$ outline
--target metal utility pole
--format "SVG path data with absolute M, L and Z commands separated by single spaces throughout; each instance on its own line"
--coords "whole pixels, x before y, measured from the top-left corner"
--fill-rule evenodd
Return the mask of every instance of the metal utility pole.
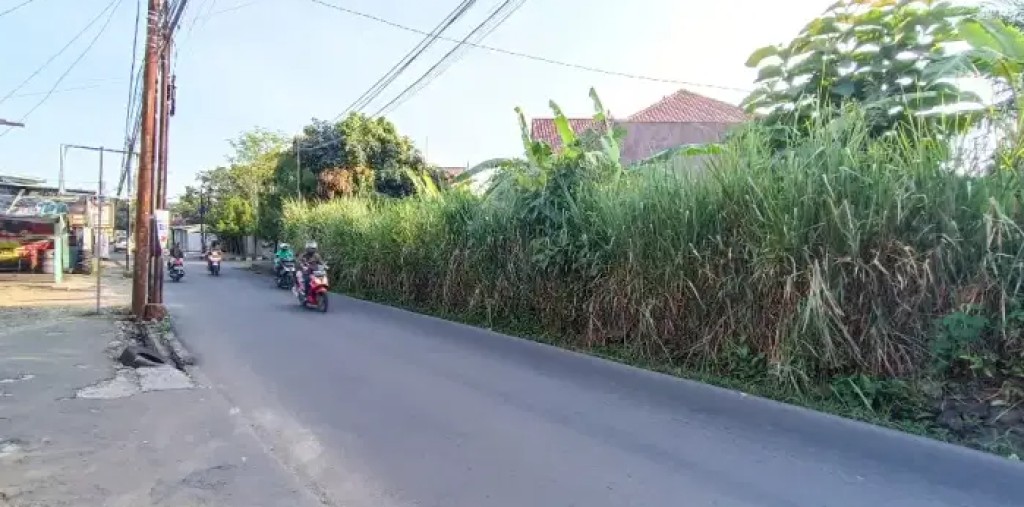
M 302 196 L 301 191 L 301 178 L 302 174 L 301 169 L 301 143 L 296 141 L 296 158 L 297 170 L 296 175 L 297 179 L 296 184 L 297 197 L 301 200 Z
M 204 194 L 207 193 L 205 180 L 200 187 L 200 205 L 199 209 L 200 219 L 201 249 L 204 256 L 207 250 L 207 243 L 205 222 L 206 210 L 206 204 L 204 200 Z
M 135 239 L 136 252 L 132 292 L 132 313 L 138 320 L 154 317 L 153 313 L 149 310 L 147 288 L 152 257 L 151 238 L 152 231 L 151 226 L 153 199 L 154 154 L 156 137 L 156 114 L 158 85 L 158 57 L 162 41 L 160 20 L 163 7 L 163 0 L 148 0 L 148 12 L 144 67 L 143 72 L 143 92 L 141 134 L 141 149 L 138 180 Z
M 103 233 L 103 214 L 105 194 L 104 183 L 104 153 L 112 153 L 125 155 L 130 158 L 137 154 L 133 151 L 129 152 L 115 149 L 69 144 L 60 144 L 61 166 L 61 175 L 60 192 L 63 193 L 64 158 L 69 149 L 76 149 L 99 152 L 98 185 L 96 196 L 97 218 L 93 233 L 93 256 L 96 261 L 96 311 L 99 312 L 101 307 L 101 282 L 102 262 L 100 245 L 104 242 Z M 113 224 L 116 219 L 116 208 L 114 214 L 109 219 Z
M 96 236 L 97 240 L 94 244 L 94 249 L 102 244 L 104 193 L 103 164 L 103 159 L 104 149 L 100 146 L 99 151 L 98 191 L 97 192 L 97 228 Z M 96 313 L 99 314 L 101 309 L 101 290 L 102 257 L 97 257 L 96 268 Z M 113 223 L 114 217 L 111 217 Z M 114 214 L 116 217 L 116 210 Z

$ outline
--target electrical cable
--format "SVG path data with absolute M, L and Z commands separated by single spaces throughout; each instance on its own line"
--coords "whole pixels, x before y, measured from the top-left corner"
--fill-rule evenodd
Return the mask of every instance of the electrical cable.
M 98 21 L 102 18 L 105 13 L 116 3 L 120 3 L 120 0 L 111 0 L 111 2 L 90 21 L 57 52 L 50 57 L 26 78 L 22 82 L 0 99 L 1 104 L 20 90 L 30 81 L 49 66 L 55 60 L 63 54 L 68 49 L 84 34 Z
M 19 123 L 23 123 L 31 114 L 48 101 L 60 84 L 91 50 L 109 25 L 117 9 L 124 0 L 114 0 L 109 4 L 113 6 L 108 15 L 103 25 L 87 46 L 59 77 L 53 86 L 43 98 L 26 113 L 20 118 Z M 14 127 L 8 127 L 6 131 L 0 132 L 0 137 L 3 137 L 11 131 Z
M 500 5 L 482 22 L 468 34 L 455 46 L 414 82 L 374 114 L 374 116 L 379 116 L 383 113 L 387 113 L 398 107 L 429 84 L 461 57 L 457 54 L 467 47 L 467 43 L 481 30 L 486 30 L 472 42 L 480 42 L 492 33 L 523 5 L 527 0 L 507 0 Z M 492 23 L 499 15 L 503 17 Z M 509 7 L 514 1 L 515 3 L 510 9 Z
M 21 3 L 7 9 L 7 10 L 0 12 L 0 17 L 10 14 L 27 5 L 33 2 L 35 0 L 26 0 Z
M 439 36 L 449 28 L 475 4 L 477 0 L 464 0 L 451 12 L 428 34 L 395 65 L 358 98 L 343 111 L 335 117 L 335 120 L 352 111 L 357 111 L 367 106 L 374 100 L 403 72 L 431 46 L 438 40 Z
M 142 0 L 137 0 L 136 7 L 131 54 L 131 63 L 129 75 L 129 82 L 128 99 L 126 107 L 124 127 L 125 131 L 125 143 L 123 151 L 128 152 L 132 151 L 131 140 L 129 132 L 131 128 L 132 112 L 136 98 L 138 79 L 136 75 L 136 68 L 138 61 L 138 41 L 139 37 L 142 6 Z M 123 153 L 121 162 L 122 170 L 119 181 L 117 195 L 121 195 L 122 190 L 131 164 L 131 158 L 127 155 Z
M 691 82 L 643 75 L 617 71 L 557 60 L 553 59 L 476 43 L 466 43 L 466 46 L 497 53 L 574 69 L 614 76 L 646 81 L 681 85 L 686 86 L 746 92 L 751 90 L 712 84 Z M 390 26 L 404 31 L 426 35 L 426 31 L 400 24 L 383 18 L 319 0 L 309 0 L 312 2 L 328 8 Z M 458 43 L 462 42 L 456 39 L 441 36 L 437 39 Z

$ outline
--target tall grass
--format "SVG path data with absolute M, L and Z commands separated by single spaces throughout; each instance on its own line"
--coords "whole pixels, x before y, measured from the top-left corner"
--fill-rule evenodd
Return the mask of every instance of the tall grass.
M 404 304 L 429 305 L 448 312 L 481 314 L 496 324 L 530 318 L 546 331 L 584 347 L 613 347 L 644 358 L 725 369 L 722 358 L 736 350 L 747 350 L 783 380 L 800 383 L 845 375 L 907 376 L 927 367 L 935 319 L 967 304 L 983 305 L 998 314 L 1021 296 L 1024 237 L 1020 182 L 1016 175 L 1002 172 L 970 178 L 949 169 L 949 149 L 920 131 L 873 139 L 863 118 L 855 112 L 816 128 L 799 144 L 782 154 L 770 150 L 770 134 L 754 126 L 730 139 L 708 169 L 698 174 L 647 167 L 612 178 L 578 181 L 570 197 L 538 212 L 536 190 L 482 198 L 460 192 L 404 200 L 344 199 L 307 206 L 293 203 L 285 208 L 284 233 L 294 244 L 315 237 L 334 266 L 335 285 Z M 1003 332 L 984 346 L 1000 354 L 1020 354 L 1024 349 L 1016 337 Z

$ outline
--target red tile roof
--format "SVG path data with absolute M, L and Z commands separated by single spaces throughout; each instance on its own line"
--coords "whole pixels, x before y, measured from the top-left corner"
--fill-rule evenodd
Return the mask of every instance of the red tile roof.
M 466 171 L 468 169 L 465 167 L 437 167 L 438 170 L 442 172 L 452 176 L 456 176 Z
M 531 138 L 536 141 L 543 141 L 555 149 L 562 147 L 561 138 L 556 129 L 553 118 L 534 118 L 531 123 Z M 593 127 L 594 123 L 593 118 L 569 118 L 568 120 L 571 128 L 577 135 Z
M 626 122 L 669 123 L 739 123 L 747 120 L 747 116 L 740 108 L 724 102 L 684 90 L 680 90 L 675 93 L 644 109 L 628 117 Z
M 733 124 L 746 121 L 748 118 L 742 109 L 727 103 L 684 90 L 680 90 L 671 95 L 617 123 L 621 124 L 640 123 L 704 123 Z M 531 138 L 536 141 L 544 141 L 557 151 L 563 145 L 552 118 L 534 118 L 531 123 Z M 575 133 L 579 134 L 593 127 L 594 123 L 591 118 L 570 118 L 569 123 Z

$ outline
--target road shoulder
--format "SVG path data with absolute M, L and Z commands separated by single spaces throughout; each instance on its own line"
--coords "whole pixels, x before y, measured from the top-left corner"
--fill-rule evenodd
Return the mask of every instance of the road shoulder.
M 0 286 L 0 319 L 5 325 L 0 332 L 0 506 L 57 505 L 99 505 L 120 507 L 208 505 L 237 506 L 321 505 L 266 449 L 228 401 L 198 375 L 189 376 L 171 367 L 133 369 L 121 367 L 113 360 L 127 341 L 125 328 L 113 314 L 90 315 L 67 294 L 74 294 L 82 280 L 71 280 L 63 290 L 20 291 Z M 109 288 L 115 300 L 120 289 L 114 279 Z

